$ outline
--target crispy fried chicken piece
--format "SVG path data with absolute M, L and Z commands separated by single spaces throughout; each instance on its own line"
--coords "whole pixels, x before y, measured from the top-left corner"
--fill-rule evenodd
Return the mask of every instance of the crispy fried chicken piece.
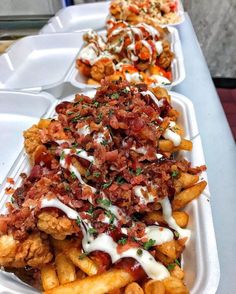
M 40 147 L 41 143 L 42 145 L 40 137 L 39 129 L 37 125 L 33 125 L 32 127 L 27 130 L 23 133 L 25 141 L 24 142 L 24 146 L 26 151 L 30 158 L 31 162 L 33 161 L 33 155 L 39 145 Z
M 57 213 L 51 212 L 43 212 L 39 214 L 38 219 L 38 224 L 37 222 L 38 229 L 50 235 L 55 239 L 59 240 L 63 240 L 65 239 L 67 235 L 71 235 L 79 231 L 79 227 L 77 226 L 75 222 L 69 219 L 65 216 L 58 216 Z
M 112 60 L 107 58 L 104 58 L 100 59 L 92 66 L 91 73 L 92 78 L 97 81 L 101 81 L 103 79 L 107 76 L 114 74 L 115 70 L 114 64 Z
M 20 267 L 30 266 L 36 268 L 37 268 L 51 261 L 52 257 L 53 257 L 50 251 L 48 241 L 41 238 L 40 233 L 34 233 L 28 237 L 25 241 L 21 242 L 14 239 L 12 235 L 4 235 L 0 237 L 0 265 L 2 266 L 19 268 Z

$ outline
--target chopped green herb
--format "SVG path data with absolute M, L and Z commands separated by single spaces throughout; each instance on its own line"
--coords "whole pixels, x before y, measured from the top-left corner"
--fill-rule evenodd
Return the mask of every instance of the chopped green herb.
M 99 172 L 95 172 L 94 171 L 93 176 L 97 178 L 100 177 L 101 173 Z
M 79 256 L 80 261 L 81 260 L 83 259 L 90 253 L 85 252 L 83 253 Z
M 140 247 L 137 251 L 137 255 L 141 256 L 143 253 L 142 249 Z
M 67 115 L 71 115 L 75 113 L 76 112 L 71 111 L 69 111 L 68 110 Z
M 97 108 L 100 104 L 99 102 L 95 100 L 96 101 L 93 101 L 94 106 Z
M 181 266 L 181 265 L 178 259 L 175 259 L 174 261 L 180 268 Z
M 126 181 L 125 180 L 123 177 L 119 176 L 118 176 L 116 180 L 116 181 L 118 184 L 122 184 Z
M 114 110 L 113 109 L 109 109 L 108 115 L 110 116 L 114 114 Z
M 79 113 L 78 115 L 74 117 L 71 121 L 71 122 L 76 123 L 81 119 L 81 115 Z
M 174 234 L 176 238 L 179 238 L 180 235 L 179 234 L 177 231 L 174 231 Z
M 179 171 L 177 170 L 176 170 L 172 172 L 171 176 L 175 178 L 176 177 L 179 175 Z
M 144 242 L 143 245 L 143 246 L 145 250 L 149 250 L 151 247 L 155 245 L 155 240 L 151 239 L 150 238 L 148 242 Z
M 108 145 L 108 140 L 104 139 L 103 140 L 101 143 L 101 145 L 105 146 Z
M 10 201 L 12 203 L 14 203 L 15 199 L 14 200 L 13 196 L 11 196 Z
M 102 185 L 102 188 L 105 189 L 109 187 L 112 183 L 112 180 L 110 180 L 110 181 Z
M 79 226 L 81 223 L 81 221 L 79 217 L 78 216 L 76 222 Z
M 72 130 L 68 127 L 65 127 L 64 129 L 65 131 L 69 131 Z
M 93 208 L 92 204 L 87 212 L 88 214 L 92 214 L 94 211 L 94 206 Z
M 142 168 L 138 167 L 136 170 L 136 176 L 140 175 L 143 171 Z
M 172 263 L 168 265 L 167 264 L 167 268 L 169 271 L 174 269 L 175 265 L 176 264 Z
M 115 219 L 115 216 L 110 210 L 106 210 L 105 213 L 109 218 L 110 219 L 109 222 L 111 224 L 113 224 Z
M 66 183 L 65 188 L 66 191 L 71 191 L 71 189 L 68 183 L 67 185 Z
M 78 148 L 78 143 L 76 142 L 74 143 L 72 143 L 72 147 L 76 148 L 77 146 Z
M 126 88 L 121 91 L 126 94 L 127 94 L 131 91 L 130 90 Z
M 79 155 L 83 150 L 79 150 L 75 153 Z
M 88 168 L 85 173 L 85 177 L 89 177 L 90 175 L 90 170 Z
M 99 113 L 96 119 L 96 122 L 99 123 L 101 122 L 103 118 L 103 114 L 101 113 Z
M 97 233 L 97 230 L 94 228 L 89 228 L 88 231 L 89 234 L 92 234 Z
M 75 173 L 73 172 L 71 172 L 71 175 L 72 179 L 76 179 L 77 178 Z
M 104 206 L 109 207 L 111 205 L 111 201 L 109 199 L 105 199 L 99 198 L 97 201 L 98 203 Z
M 65 152 L 63 150 L 60 157 L 60 160 L 63 160 L 65 157 Z
M 113 93 L 111 96 L 112 99 L 118 99 L 119 98 L 119 94 L 117 93 Z
M 125 245 L 127 242 L 127 238 L 126 237 L 122 237 L 119 241 L 118 239 L 118 244 L 123 245 Z

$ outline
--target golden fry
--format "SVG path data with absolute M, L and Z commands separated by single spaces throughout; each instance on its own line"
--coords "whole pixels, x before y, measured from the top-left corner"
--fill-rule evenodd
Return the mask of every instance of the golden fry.
M 165 222 L 161 211 L 150 211 L 152 212 L 148 212 L 144 218 L 147 223 L 152 224 L 156 222 L 157 222 L 161 225 L 166 225 L 166 222 Z M 188 224 L 189 216 L 186 212 L 182 211 L 174 211 L 172 215 L 176 222 L 180 227 L 185 228 L 187 225 Z
M 182 183 L 182 187 L 183 189 L 188 188 L 192 186 L 199 181 L 199 176 L 197 175 L 192 175 L 188 173 L 184 173 L 182 172 L 179 179 L 178 180 Z
M 91 78 L 90 77 L 87 81 L 88 86 L 89 85 L 93 85 L 100 86 L 100 83 L 95 80 Z
M 171 241 L 166 242 L 160 245 L 157 245 L 156 248 L 158 250 L 163 254 L 173 259 L 176 259 L 176 251 L 175 240 L 171 240 Z
M 186 287 L 181 280 L 178 279 L 174 277 L 170 277 L 164 280 L 163 281 L 165 288 L 165 294 L 188 294 L 189 292 Z
M 144 293 L 147 294 L 165 294 L 165 289 L 164 285 L 161 281 L 149 280 L 149 281 L 145 283 L 143 289 L 144 287 Z
M 76 280 L 76 272 L 74 264 L 62 253 L 60 253 L 56 255 L 55 261 L 58 277 L 60 284 L 64 284 Z
M 52 289 L 59 286 L 59 281 L 57 276 L 55 267 L 52 265 L 46 265 L 42 267 L 41 272 L 41 277 L 43 289 L 47 291 L 48 290 Z
M 123 287 L 130 283 L 134 280 L 133 276 L 128 272 L 124 270 L 120 269 L 112 269 L 112 270 L 105 272 L 100 275 L 96 275 L 89 277 L 84 278 L 86 279 L 81 280 L 77 280 L 73 282 L 66 284 L 45 292 L 45 294 L 103 294 Z
M 173 201 L 172 202 L 172 206 L 173 210 L 178 210 L 184 207 L 190 202 L 194 199 L 196 199 L 202 193 L 205 188 L 207 184 L 207 182 L 205 181 L 203 181 L 191 187 L 184 190 L 175 196 Z
M 183 280 L 184 278 L 184 271 L 176 264 L 175 264 L 173 269 L 169 270 L 171 275 L 172 276 L 177 278 L 178 279 Z
M 138 283 L 134 282 L 130 283 L 130 284 L 126 286 L 124 294 L 144 294 L 144 292 L 142 288 L 140 287 Z

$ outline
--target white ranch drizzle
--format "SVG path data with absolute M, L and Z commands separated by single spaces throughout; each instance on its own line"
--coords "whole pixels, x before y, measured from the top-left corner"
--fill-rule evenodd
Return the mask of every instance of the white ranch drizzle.
M 134 146 L 133 146 L 129 149 L 132 150 L 140 154 L 141 154 L 145 155 L 147 152 L 147 150 L 144 146 L 137 148 Z M 163 155 L 159 153 L 155 153 L 157 159 L 159 159 L 163 157 Z
M 136 72 L 131 74 L 129 73 L 125 73 L 126 79 L 128 82 L 141 82 L 140 76 L 139 72 Z
M 172 210 L 170 202 L 168 197 L 165 197 L 165 198 L 159 201 L 162 207 L 163 215 L 165 221 L 166 221 L 170 228 L 174 229 L 175 230 L 179 233 L 180 238 L 185 238 L 186 236 L 189 240 L 190 239 L 191 233 L 191 231 L 187 229 L 183 229 L 178 226 L 175 220 L 172 216 Z
M 160 35 L 160 33 L 153 27 L 145 23 L 141 23 L 136 26 L 137 28 L 142 27 L 152 36 L 153 40 L 155 40 L 155 37 L 159 37 Z
M 92 65 L 96 62 L 98 57 L 99 51 L 95 44 L 94 43 L 90 43 L 80 51 L 78 58 L 83 61 L 85 62 L 89 62 L 91 66 Z
M 77 132 L 80 136 L 85 136 L 91 133 L 89 125 L 84 125 L 84 126 L 78 129 Z
M 161 100 L 159 101 L 156 97 L 151 91 L 148 90 L 146 91 L 139 92 L 142 94 L 140 95 L 146 96 L 144 95 L 149 95 L 153 101 L 159 108 L 163 106 L 163 101 Z
M 170 129 L 173 128 L 176 124 L 176 123 L 172 121 L 168 124 L 170 125 L 168 127 L 163 134 L 163 137 L 166 139 L 168 139 L 172 141 L 174 145 L 175 146 L 176 146 L 180 145 L 181 141 L 181 139 L 180 135 L 179 135 Z
M 117 251 L 118 244 L 114 242 L 112 238 L 108 235 L 103 233 L 98 235 L 98 237 L 94 238 L 93 235 L 86 232 L 85 228 L 81 224 L 81 228 L 84 235 L 82 242 L 83 249 L 87 252 L 91 252 L 96 250 L 100 250 L 105 252 L 109 254 L 113 263 L 117 261 L 122 258 L 131 257 L 138 261 L 148 276 L 152 279 L 157 280 L 161 280 L 169 277 L 169 271 L 161 263 L 156 261 L 152 255 L 147 251 L 141 248 L 135 248 L 131 248 L 125 251 L 120 254 Z M 58 199 L 54 198 L 49 200 L 44 198 L 41 202 L 41 208 L 52 207 L 57 208 L 61 210 L 71 219 L 77 220 L 78 218 L 81 219 L 79 213 L 64 204 Z M 173 236 L 166 230 L 160 230 L 153 226 L 149 226 L 151 227 L 145 231 L 147 231 L 147 236 L 153 236 L 157 234 L 160 235 L 160 239 L 162 239 L 164 243 L 171 238 L 173 239 Z M 138 249 L 141 249 L 141 254 L 136 253 Z M 89 224 L 84 224 L 88 229 Z
M 146 186 L 143 186 L 139 185 L 134 187 L 134 192 L 135 196 L 139 198 L 140 203 L 146 205 L 149 203 L 151 203 L 155 201 L 155 197 L 150 193 L 148 191 Z M 143 192 L 147 194 L 147 197 L 144 196 Z
M 160 55 L 163 51 L 162 41 L 158 41 L 156 42 L 155 43 L 155 47 L 158 55 Z
M 154 81 L 155 81 L 152 85 L 152 87 L 158 86 L 159 85 L 163 85 L 161 84 L 166 85 L 172 84 L 171 83 L 171 81 L 165 77 L 164 77 L 160 75 L 153 75 L 151 76 Z
M 149 53 L 149 62 L 152 58 L 152 50 L 153 52 L 151 45 L 145 40 L 143 40 L 141 41 L 144 46 L 148 49 Z

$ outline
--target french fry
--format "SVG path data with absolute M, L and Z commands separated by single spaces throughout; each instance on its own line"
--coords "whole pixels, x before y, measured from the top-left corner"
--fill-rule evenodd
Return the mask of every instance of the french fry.
M 178 180 L 182 183 L 182 187 L 183 189 L 188 188 L 192 186 L 198 182 L 199 180 L 199 176 L 197 175 L 192 175 L 188 173 L 184 173 L 182 172 L 179 179 Z
M 174 150 L 174 146 L 172 141 L 168 140 L 162 139 L 160 140 L 159 141 L 159 147 L 160 151 L 165 152 L 172 152 L 170 151 Z
M 74 264 L 62 253 L 60 253 L 56 255 L 55 261 L 57 273 L 60 284 L 64 284 L 66 283 L 73 282 L 75 279 L 76 281 L 76 272 Z
M 149 280 L 149 281 L 145 283 L 143 289 L 144 287 L 144 293 L 147 294 L 165 294 L 165 289 L 164 285 L 161 281 Z
M 55 267 L 52 265 L 46 265 L 41 268 L 41 278 L 43 289 L 47 291 L 48 290 L 52 289 L 59 286 L 59 281 L 57 276 Z
M 173 152 L 171 153 L 181 150 L 191 151 L 192 149 L 192 142 L 188 140 L 182 138 L 181 141 L 180 145 L 176 146 L 174 146 L 173 142 L 169 140 L 161 139 L 159 141 L 159 147 L 160 151 L 165 152 Z
M 51 120 L 49 119 L 40 119 L 40 121 L 39 121 L 37 126 L 38 126 L 39 129 L 47 128 L 51 122 Z
M 174 277 L 170 277 L 164 280 L 163 279 L 163 283 L 165 287 L 165 294 L 189 294 L 189 292 L 186 287 L 183 283 L 182 280 L 180 280 Z
M 45 292 L 45 294 L 102 294 L 124 287 L 128 284 L 134 281 L 133 276 L 128 272 L 124 270 L 120 269 L 113 269 L 103 273 L 99 275 L 95 275 L 90 277 L 86 277 L 85 279 L 81 280 L 77 280 L 73 282 L 65 284 L 51 290 Z
M 158 250 L 163 254 L 171 258 L 172 259 L 176 259 L 176 251 L 175 240 L 171 240 L 171 241 L 166 242 L 160 245 L 157 245 L 156 248 Z
M 170 270 L 169 269 L 171 276 L 178 278 L 177 279 L 183 280 L 184 278 L 184 271 L 178 266 L 180 265 L 174 264 L 174 268 Z
M 191 187 L 184 190 L 175 196 L 173 201 L 172 202 L 172 206 L 173 210 L 178 210 L 184 207 L 190 202 L 194 199 L 196 199 L 202 192 L 205 188 L 207 184 L 207 182 L 205 181 L 203 181 Z
M 174 151 L 183 150 L 190 151 L 192 150 L 192 146 L 193 146 L 191 141 L 189 140 L 183 139 L 182 137 L 180 145 L 175 148 Z
M 144 292 L 142 288 L 140 287 L 138 283 L 134 282 L 130 283 L 130 284 L 126 286 L 124 293 L 125 294 L 144 294 Z
M 144 219 L 147 223 L 152 224 L 156 222 L 157 222 L 161 225 L 166 225 L 166 223 L 164 219 L 161 211 L 150 211 L 152 212 L 148 212 L 145 216 Z M 185 228 L 187 226 L 189 218 L 189 216 L 186 212 L 182 211 L 174 211 L 172 214 L 172 215 L 176 222 L 181 228 Z
M 75 265 L 78 267 L 89 276 L 96 275 L 98 271 L 98 267 L 97 266 L 90 258 L 86 256 L 82 256 L 83 253 L 82 253 L 80 249 L 76 248 L 71 248 L 65 252 L 66 254 L 70 259 L 73 263 Z

